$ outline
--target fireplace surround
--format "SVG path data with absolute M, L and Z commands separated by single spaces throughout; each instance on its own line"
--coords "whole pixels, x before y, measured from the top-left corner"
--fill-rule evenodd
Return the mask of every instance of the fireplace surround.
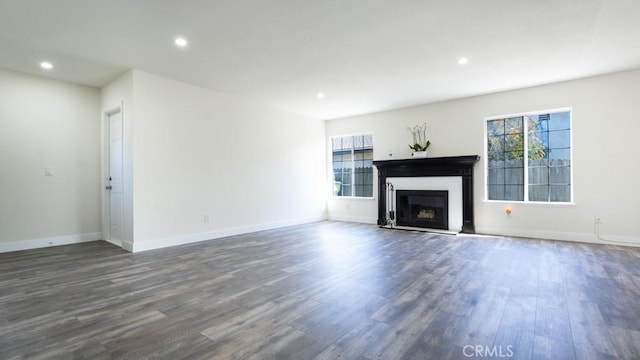
M 459 176 L 462 180 L 462 233 L 475 233 L 474 217 L 473 188 L 473 170 L 474 166 L 480 159 L 480 155 L 468 155 L 466 156 L 444 157 L 412 159 L 386 160 L 378 160 L 373 162 L 378 171 L 378 225 L 384 225 L 386 221 L 387 198 L 386 195 L 386 185 L 388 177 L 438 177 Z

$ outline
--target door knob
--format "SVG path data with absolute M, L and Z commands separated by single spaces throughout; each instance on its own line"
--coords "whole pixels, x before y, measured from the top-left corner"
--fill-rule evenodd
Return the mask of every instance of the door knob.
M 107 185 L 105 188 L 105 189 L 110 190 L 112 189 L 112 186 L 111 185 Z

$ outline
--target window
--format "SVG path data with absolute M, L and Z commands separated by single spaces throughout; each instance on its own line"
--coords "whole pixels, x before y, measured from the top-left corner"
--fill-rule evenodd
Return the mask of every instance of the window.
M 340 136 L 331 138 L 332 148 L 333 180 L 334 180 L 333 195 L 343 197 L 373 197 L 373 134 L 359 134 L 357 135 Z
M 572 190 L 571 109 L 563 109 L 553 111 L 519 114 L 506 117 L 490 118 L 486 120 L 486 154 L 487 200 L 534 202 L 572 203 Z

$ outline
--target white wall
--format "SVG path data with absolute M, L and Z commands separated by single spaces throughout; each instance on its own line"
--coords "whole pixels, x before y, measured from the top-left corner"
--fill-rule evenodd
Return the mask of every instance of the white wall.
M 106 114 L 115 109 L 120 109 L 123 123 L 123 224 L 123 243 L 113 243 L 130 251 L 133 251 L 133 229 L 134 225 L 133 210 L 133 179 L 134 175 L 133 162 L 133 140 L 134 110 L 133 87 L 133 69 L 122 75 L 101 89 L 101 111 L 100 115 L 101 133 L 101 185 L 103 234 L 108 241 L 110 240 L 109 227 L 109 192 L 104 188 L 107 184 L 109 164 L 109 146 L 108 142 L 109 126 Z
M 133 71 L 134 102 L 133 148 L 134 186 L 134 251 L 214 238 L 220 236 L 325 219 L 326 140 L 323 122 L 271 109 L 202 88 L 138 71 Z M 210 214 L 210 224 L 202 221 L 205 214 Z
M 101 238 L 99 158 L 99 93 L 97 89 L 1 69 L 0 70 L 0 252 L 96 240 Z M 45 177 L 45 167 L 53 168 L 53 176 Z
M 405 127 L 428 121 L 430 141 L 429 157 L 484 154 L 483 119 L 490 116 L 567 107 L 573 107 L 574 171 L 574 206 L 558 206 L 485 202 L 483 159 L 476 165 L 474 191 L 476 231 L 482 233 L 555 239 L 640 245 L 640 182 L 640 170 L 637 166 L 638 147 L 637 140 L 640 129 L 640 107 L 637 100 L 640 92 L 640 69 L 602 76 L 409 108 L 331 121 L 326 124 L 327 136 L 370 131 L 374 133 L 374 159 L 379 160 L 388 158 L 387 153 L 392 150 L 395 158 L 404 158 L 410 155 L 408 144 L 411 136 Z M 366 222 L 375 222 L 377 215 L 377 200 L 366 200 L 330 198 L 328 202 L 328 217 L 334 219 L 360 219 Z M 601 233 L 603 240 L 594 235 L 594 214 L 602 218 Z M 514 211 L 509 217 L 503 212 L 508 206 Z M 330 161 L 326 168 L 331 171 Z

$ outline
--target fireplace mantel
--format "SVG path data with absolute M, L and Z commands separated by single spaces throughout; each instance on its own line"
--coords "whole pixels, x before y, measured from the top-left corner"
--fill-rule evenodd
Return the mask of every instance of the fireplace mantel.
M 378 225 L 385 224 L 386 216 L 385 212 L 386 206 L 386 187 L 387 177 L 425 177 L 448 176 L 458 176 L 462 177 L 463 217 L 462 233 L 475 233 L 474 217 L 473 190 L 473 170 L 474 166 L 480 159 L 480 155 L 468 155 L 466 156 L 423 158 L 402 159 L 394 160 L 379 160 L 373 162 L 378 171 Z

